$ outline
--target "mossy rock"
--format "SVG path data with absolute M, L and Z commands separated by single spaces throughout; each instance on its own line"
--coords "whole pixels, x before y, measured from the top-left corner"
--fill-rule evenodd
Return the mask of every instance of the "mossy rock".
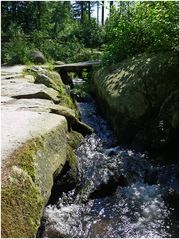
M 119 139 L 121 143 L 131 145 L 137 135 L 143 141 L 144 137 L 149 134 L 147 144 L 150 149 L 151 147 L 153 137 L 151 133 L 148 129 L 153 128 L 158 117 L 160 109 L 162 105 L 172 92 L 178 89 L 178 55 L 167 52 L 155 54 L 144 54 L 131 58 L 125 60 L 115 65 L 107 67 L 103 67 L 94 74 L 94 81 L 96 94 L 96 98 L 102 111 L 107 117 Z M 173 113 L 173 124 L 177 124 L 177 114 Z
M 11 170 L 11 177 L 7 179 L 6 183 L 2 184 L 1 193 L 1 203 L 2 209 L 1 213 L 2 223 L 1 225 L 2 229 L 2 234 L 3 238 L 7 238 L 11 237 L 16 238 L 25 238 L 29 236 L 34 237 L 39 225 L 39 220 L 43 210 L 43 200 L 40 193 L 39 188 L 35 186 L 35 185 L 28 173 L 17 166 L 13 166 Z
M 44 64 L 46 61 L 46 59 L 43 53 L 39 51 L 34 51 L 30 53 L 30 59 L 33 63 L 40 64 Z
M 74 152 L 74 148 L 75 150 L 80 144 L 83 138 L 83 136 L 77 133 L 72 131 L 71 133 L 68 133 L 68 142 L 66 150 L 66 162 L 62 170 L 57 170 L 54 174 L 54 184 L 52 190 L 51 196 L 48 203 L 52 204 L 56 204 L 61 196 L 63 192 L 67 192 L 75 188 L 80 181 L 80 172 L 79 165 L 77 157 Z
M 75 188 L 77 184 L 80 180 L 79 166 L 77 157 L 74 152 L 72 147 L 68 144 L 67 147 L 67 152 L 66 163 L 63 169 L 60 173 L 56 172 L 55 181 L 53 188 L 53 195 L 54 193 L 57 201 L 62 192 L 66 192 Z
M 175 129 L 177 129 L 179 125 L 179 94 L 178 90 L 175 90 L 167 97 L 161 106 L 158 118 L 160 119 L 158 120 L 163 120 L 171 127 Z
M 32 74 L 35 78 L 35 83 L 42 84 L 46 85 L 47 87 L 52 88 L 58 92 L 59 104 L 61 105 L 72 109 L 75 110 L 77 117 L 79 114 L 78 109 L 75 102 L 71 97 L 62 81 L 60 76 L 57 72 L 43 69 L 44 68 L 38 67 L 34 67 L 34 66 L 29 68 L 25 71 L 28 71 L 28 74 Z
M 73 149 L 77 149 L 80 145 L 82 142 L 84 137 L 82 136 L 83 135 L 77 132 L 72 130 L 71 132 L 68 132 L 67 139 L 68 139 L 68 143 L 71 147 Z
M 84 123 L 79 120 L 76 116 L 74 111 L 70 110 L 71 109 L 64 107 L 60 106 L 57 108 L 52 108 L 50 112 L 53 113 L 61 115 L 65 117 L 68 123 L 68 129 L 69 131 L 73 130 L 78 132 L 85 136 L 88 134 L 89 134 L 93 133 L 93 129 L 91 127 Z
M 62 117 L 61 125 L 59 125 L 50 131 L 45 133 L 40 136 L 27 141 L 3 162 L 2 171 L 2 188 L 1 195 L 2 215 L 1 219 L 2 225 L 2 237 L 4 238 L 8 237 L 13 238 L 19 237 L 20 238 L 26 238 L 35 237 L 38 229 L 44 208 L 47 203 L 50 196 L 53 183 L 53 176 L 57 169 L 60 171 L 65 163 L 67 150 L 67 140 L 66 136 L 67 128 L 66 121 Z
M 38 72 L 36 76 L 35 83 L 47 85 L 45 86 L 50 87 L 56 90 L 56 91 L 60 91 L 61 93 L 63 85 L 63 84 L 59 74 L 56 72 L 45 71 L 41 73 Z
M 77 157 L 74 152 L 73 148 L 69 145 L 68 144 L 67 151 L 67 161 L 69 164 L 70 168 L 68 180 L 74 187 L 78 184 L 79 181 L 80 183 L 80 174 L 79 163 Z

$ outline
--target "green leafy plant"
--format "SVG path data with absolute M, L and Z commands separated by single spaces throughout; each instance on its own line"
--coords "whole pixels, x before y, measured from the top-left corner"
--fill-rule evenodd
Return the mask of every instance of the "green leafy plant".
M 120 2 L 118 9 L 114 9 L 109 20 L 108 21 L 106 27 L 106 31 L 107 43 L 105 49 L 105 53 L 103 59 L 104 63 L 108 64 L 118 62 L 125 58 L 133 56 L 140 53 L 147 52 L 174 51 L 178 51 L 178 2 L 174 1 L 175 2 L 165 1 L 161 2 L 157 1 L 148 1 L 146 2 Z

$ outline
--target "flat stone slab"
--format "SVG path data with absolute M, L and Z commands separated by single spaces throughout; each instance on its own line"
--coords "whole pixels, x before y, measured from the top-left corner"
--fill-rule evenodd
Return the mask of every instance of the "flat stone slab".
M 23 111 L 21 110 L 28 111 L 45 112 L 50 112 L 51 109 L 58 108 L 58 105 L 54 104 L 52 101 L 45 99 L 15 99 L 10 97 L 2 96 L 1 99 L 1 103 L 2 107 L 1 109 L 3 113 L 4 109 L 6 111 Z
M 14 78 L 17 77 L 21 77 L 24 75 L 20 74 L 9 74 L 7 73 L 6 75 L 6 72 L 4 76 L 1 76 L 1 80 Z
M 3 111 L 1 123 L 1 127 L 2 131 L 1 140 L 1 156 L 2 162 L 8 158 L 13 152 L 15 150 L 21 146 L 22 144 L 31 139 L 35 138 L 40 135 L 43 135 L 49 132 L 54 128 L 55 128 L 60 125 L 65 123 L 65 117 L 58 115 L 48 113 L 44 112 L 19 111 Z
M 79 69 L 90 68 L 95 65 L 99 65 L 101 62 L 102 61 L 85 61 L 87 62 L 82 62 L 67 64 L 54 65 L 55 70 L 64 70 L 68 72 L 79 70 Z
M 1 69 L 1 73 L 2 75 L 7 74 L 18 74 L 23 72 L 23 70 L 27 67 L 24 65 L 16 65 L 14 66 L 2 66 Z
M 33 98 L 48 99 L 53 101 L 56 103 L 58 103 L 60 101 L 58 96 L 59 96 L 58 92 L 55 90 L 51 88 L 49 88 L 42 84 L 36 84 L 29 82 L 28 81 L 28 80 L 24 78 L 25 79 L 16 79 L 6 80 L 2 80 L 1 95 L 4 96 L 8 96 L 14 98 L 20 99 L 21 98 Z

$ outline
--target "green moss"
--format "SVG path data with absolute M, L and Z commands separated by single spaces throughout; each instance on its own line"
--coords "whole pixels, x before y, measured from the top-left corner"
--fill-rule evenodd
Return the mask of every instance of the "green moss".
M 2 217 L 2 233 L 3 237 L 21 237 L 21 238 L 29 236 L 30 237 L 34 237 L 37 231 L 39 224 L 39 218 L 42 213 L 43 205 L 43 199 L 39 190 L 35 183 L 36 170 L 36 166 L 34 163 L 34 158 L 37 151 L 43 147 L 43 142 L 42 138 L 38 138 L 32 142 L 28 142 L 25 144 L 17 151 L 11 156 L 8 162 L 2 169 L 2 189 L 1 193 Z
M 35 70 L 31 67 L 28 67 L 23 71 L 25 75 L 27 74 L 31 74 L 35 79 L 35 83 L 38 83 L 46 85 L 48 87 L 52 88 L 58 92 L 58 97 L 60 101 L 60 105 L 65 106 L 71 109 L 75 110 L 77 118 L 79 116 L 79 112 L 77 107 L 75 103 L 71 97 L 67 92 L 65 86 L 62 81 L 60 76 L 57 72 L 45 69 L 39 70 Z
M 68 108 L 75 109 L 75 107 L 74 103 L 69 95 L 68 96 L 64 89 L 61 89 L 61 91 L 59 95 L 61 105 L 62 105 Z
M 2 238 L 18 238 L 35 237 L 39 224 L 39 215 L 42 215 L 43 202 L 38 189 L 34 184 L 30 176 L 26 172 L 16 166 L 11 169 L 11 173 L 9 178 L 2 184 L 1 197 L 1 214 L 2 222 L 1 226 Z
M 62 81 L 60 76 L 57 72 L 53 71 L 44 71 L 43 73 L 47 75 L 51 80 L 52 78 L 52 81 L 50 85 L 47 87 L 51 87 L 58 91 L 59 94 L 60 104 L 67 107 L 75 110 L 76 112 L 77 110 L 77 108 L 69 94 L 66 91 L 65 86 Z
M 73 167 L 77 167 L 77 158 L 71 146 L 69 145 L 67 145 L 67 161 L 68 161 L 71 168 Z
M 10 160 L 10 167 L 14 166 L 14 165 L 21 168 L 26 172 L 27 172 L 30 177 L 31 177 L 33 181 L 35 181 L 36 169 L 36 165 L 34 165 L 34 159 L 37 152 L 37 151 L 43 147 L 43 139 L 39 137 L 40 138 L 35 138 L 37 139 L 31 142 L 28 142 L 25 144 L 19 149 L 13 155 Z
M 79 166 L 77 157 L 74 152 L 74 150 L 78 148 L 80 145 L 83 139 L 83 136 L 79 133 L 75 131 L 72 131 L 68 133 L 68 137 L 66 152 L 66 159 L 70 168 L 69 172 L 68 173 L 67 181 L 67 185 L 73 185 L 74 188 L 75 186 L 79 180 Z
M 71 132 L 68 132 L 68 144 L 74 149 L 78 148 L 82 142 L 83 138 L 82 134 L 81 134 L 77 132 L 72 130 Z
M 67 161 L 69 165 L 70 169 L 68 174 L 68 178 L 67 180 L 68 184 L 74 184 L 74 186 L 76 185 L 79 179 L 79 166 L 77 157 L 74 152 L 72 147 L 68 144 L 67 147 Z

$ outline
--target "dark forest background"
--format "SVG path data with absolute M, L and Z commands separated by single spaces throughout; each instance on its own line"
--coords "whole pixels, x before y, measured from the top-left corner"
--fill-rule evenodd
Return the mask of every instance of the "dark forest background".
M 1 11 L 2 15 L 1 20 L 2 54 L 2 63 L 10 63 L 14 61 L 18 63 L 30 63 L 29 53 L 35 50 L 43 52 L 49 62 L 55 60 L 59 60 L 67 62 L 81 61 L 95 59 L 102 59 L 104 64 L 110 64 L 118 62 L 126 58 L 145 52 L 178 51 L 178 39 L 179 5 L 179 1 L 129 1 L 122 1 L 118 2 L 110 0 L 107 4 L 109 13 L 107 18 L 105 15 L 105 6 L 104 1 L 29 1 L 2 1 L 1 6 Z

